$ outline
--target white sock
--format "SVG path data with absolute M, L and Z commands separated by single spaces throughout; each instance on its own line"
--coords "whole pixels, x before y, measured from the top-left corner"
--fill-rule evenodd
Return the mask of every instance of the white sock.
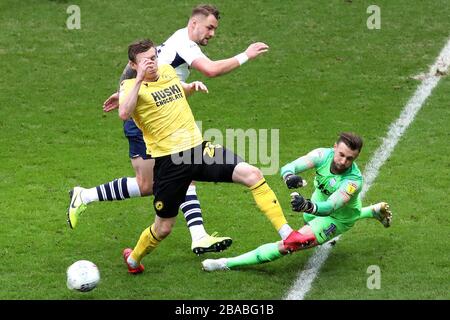
M 284 240 L 285 240 L 293 230 L 288 224 L 284 224 L 278 231 L 279 234 L 283 241 Z
M 93 188 L 81 190 L 83 191 L 80 193 L 81 201 L 85 204 L 89 204 L 90 202 L 99 201 L 99 200 L 96 187 Z
M 128 191 L 130 198 L 139 197 L 141 197 L 141 194 L 137 180 L 134 176 L 133 178 L 127 178 L 127 185 Z
M 131 259 L 131 254 L 127 259 L 127 263 L 128 263 L 130 267 L 134 268 L 134 269 L 139 267 L 139 265 L 132 257 Z
M 204 227 L 203 222 L 203 217 L 195 217 L 195 215 L 201 214 L 201 209 L 200 204 L 197 197 L 196 190 L 196 185 L 190 185 L 186 193 L 186 197 L 185 201 L 180 205 L 180 209 L 182 210 L 188 226 L 191 235 L 192 241 L 196 241 L 208 235 Z M 191 225 L 192 223 L 196 223 L 195 225 Z M 198 222 L 202 222 L 199 225 Z
M 189 230 L 191 235 L 192 241 L 196 241 L 199 240 L 205 236 L 207 236 L 208 235 L 203 225 L 203 224 L 201 225 L 196 225 L 189 227 Z
M 81 193 L 81 199 L 84 204 L 88 204 L 95 201 L 104 201 L 123 200 L 129 198 L 140 197 L 141 195 L 137 181 L 135 177 L 131 178 L 120 178 L 93 188 L 88 189 L 84 189 Z

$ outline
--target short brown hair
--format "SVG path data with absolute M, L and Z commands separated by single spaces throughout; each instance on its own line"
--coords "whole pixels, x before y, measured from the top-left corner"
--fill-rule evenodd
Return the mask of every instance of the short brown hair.
M 214 5 L 208 4 L 200 4 L 193 8 L 191 16 L 192 17 L 199 14 L 203 15 L 206 17 L 212 14 L 218 20 L 220 19 L 220 15 L 219 11 Z
M 354 133 L 350 132 L 341 132 L 336 143 L 338 145 L 341 141 L 342 142 L 346 145 L 352 150 L 357 150 L 360 152 L 363 146 L 363 141 L 361 137 L 360 137 Z
M 144 40 L 139 40 L 134 42 L 129 45 L 128 50 L 128 57 L 130 61 L 135 62 L 136 62 L 136 58 L 137 54 L 148 51 L 150 49 L 155 46 L 153 42 L 151 40 L 147 39 L 142 39 Z

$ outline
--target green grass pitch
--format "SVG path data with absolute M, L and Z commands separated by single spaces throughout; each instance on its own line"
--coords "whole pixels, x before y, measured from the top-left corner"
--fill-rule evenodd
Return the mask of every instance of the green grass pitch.
M 232 237 L 234 242 L 230 250 L 196 257 L 190 250 L 190 237 L 181 214 L 172 234 L 145 260 L 146 272 L 138 277 L 127 274 L 121 255 L 122 248 L 134 245 L 142 230 L 153 221 L 152 197 L 109 203 L 95 203 L 88 208 L 76 230 L 70 230 L 65 222 L 69 191 L 74 185 L 94 186 L 122 176 L 134 176 L 128 157 L 128 147 L 117 113 L 103 114 L 101 104 L 117 87 L 118 79 L 127 59 L 127 46 L 132 41 L 146 36 L 159 44 L 178 29 L 184 27 L 195 1 L 65 1 L 1 0 L 0 5 L 0 146 L 0 267 L 1 299 L 281 299 L 314 251 L 300 252 L 270 264 L 244 268 L 233 272 L 208 274 L 202 271 L 200 263 L 204 258 L 237 255 L 279 238 L 270 224 L 258 210 L 245 186 L 198 183 L 198 194 L 202 205 L 207 230 Z M 449 1 L 375 1 L 381 10 L 381 30 L 368 30 L 366 22 L 370 15 L 365 11 L 372 1 L 229 1 L 214 1 L 222 15 L 216 36 L 204 50 L 211 59 L 227 58 L 241 52 L 253 41 L 264 41 L 271 47 L 268 53 L 223 77 L 208 79 L 194 71 L 189 80 L 200 79 L 207 84 L 210 94 L 193 96 L 190 101 L 196 119 L 202 121 L 204 130 L 215 128 L 223 132 L 228 128 L 279 130 L 279 167 L 314 148 L 331 146 L 339 131 L 356 131 L 364 137 L 365 145 L 358 163 L 363 170 L 387 131 L 420 83 L 411 77 L 428 70 L 450 35 Z M 448 209 L 450 135 L 449 78 L 444 76 L 381 170 L 363 203 L 390 202 L 394 215 L 393 226 L 385 230 L 377 221 L 361 221 L 337 243 L 306 299 L 449 299 L 448 277 L 450 270 L 448 261 L 450 225 Z M 83 294 L 66 289 L 66 269 L 74 260 L 90 259 L 100 267 L 101 283 L 93 292 Z M 289 191 L 277 174 L 265 177 L 279 198 L 289 222 L 296 227 L 302 226 L 301 216 L 289 210 Z M 66 25 L 69 4 L 77 4 L 81 11 L 81 29 L 69 30 Z M 381 289 L 367 289 L 367 267 L 378 265 L 381 271 Z M 312 182 L 304 192 L 312 192 Z M 312 173 L 305 176 L 311 183 Z

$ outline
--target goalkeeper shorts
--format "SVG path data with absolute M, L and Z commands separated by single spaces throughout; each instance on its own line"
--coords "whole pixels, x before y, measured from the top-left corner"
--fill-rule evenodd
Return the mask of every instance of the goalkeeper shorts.
M 316 216 L 308 213 L 304 213 L 303 216 L 305 223 L 311 227 L 319 244 L 322 244 L 349 230 L 353 225 L 350 225 L 343 223 L 335 218 L 330 216 Z

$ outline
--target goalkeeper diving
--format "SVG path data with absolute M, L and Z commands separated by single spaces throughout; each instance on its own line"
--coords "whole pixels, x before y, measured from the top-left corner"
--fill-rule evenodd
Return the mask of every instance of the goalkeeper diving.
M 291 202 L 292 210 L 303 213 L 305 225 L 298 230 L 293 232 L 285 239 L 281 241 L 262 245 L 254 250 L 233 258 L 206 259 L 201 263 L 204 271 L 228 270 L 239 267 L 264 263 L 276 260 L 289 253 L 323 244 L 351 229 L 358 219 L 375 219 L 381 222 L 384 227 L 390 227 L 392 216 L 388 203 L 382 202 L 362 208 L 360 193 L 363 186 L 363 177 L 355 161 L 360 154 L 363 144 L 363 139 L 354 133 L 342 132 L 332 148 L 319 148 L 314 150 L 281 168 L 281 175 L 289 189 L 295 189 L 303 186 L 307 183 L 298 174 L 312 168 L 317 172 L 314 179 L 315 189 L 310 200 L 296 192 L 291 193 Z

